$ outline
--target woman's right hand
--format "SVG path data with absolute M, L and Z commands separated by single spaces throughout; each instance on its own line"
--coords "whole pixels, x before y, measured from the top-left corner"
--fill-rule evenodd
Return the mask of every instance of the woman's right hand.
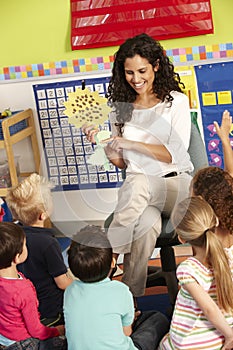
M 60 336 L 64 336 L 65 334 L 65 329 L 64 325 L 59 325 L 55 327 L 55 329 L 56 327 L 58 331 Z
M 81 129 L 82 131 L 86 136 L 88 141 L 92 143 L 95 143 L 95 138 L 94 136 L 100 131 L 98 127 L 94 125 L 90 125 L 84 124 Z

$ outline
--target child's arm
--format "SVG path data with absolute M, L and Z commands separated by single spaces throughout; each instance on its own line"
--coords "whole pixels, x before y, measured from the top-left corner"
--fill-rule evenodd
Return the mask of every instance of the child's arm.
M 233 331 L 227 322 L 223 314 L 217 305 L 204 289 L 196 282 L 191 282 L 193 283 L 188 283 L 182 286 L 186 290 L 187 290 L 197 303 L 207 318 L 220 333 L 224 335 L 225 339 L 225 343 L 232 345 L 233 343 Z M 227 350 L 228 348 L 222 348 Z
M 129 326 L 123 326 L 123 331 L 126 336 L 130 336 L 132 333 L 132 326 L 131 325 Z
M 57 286 L 59 288 L 63 290 L 65 290 L 73 281 L 73 279 L 66 274 L 62 274 L 62 275 L 55 277 L 54 279 Z
M 225 170 L 229 172 L 232 177 L 233 175 L 233 153 L 232 148 L 230 142 L 229 135 L 231 128 L 232 122 L 232 118 L 227 110 L 223 111 L 221 126 L 216 122 L 214 122 L 215 127 L 216 131 L 222 142 L 224 158 Z
M 38 303 L 36 297 L 36 293 L 31 283 L 28 283 L 28 287 L 23 289 L 20 295 L 21 299 L 19 302 L 24 323 L 27 330 L 31 337 L 36 338 L 43 340 L 53 337 L 59 336 L 64 334 L 64 326 L 52 327 L 47 327 L 43 325 L 40 321 L 38 309 Z

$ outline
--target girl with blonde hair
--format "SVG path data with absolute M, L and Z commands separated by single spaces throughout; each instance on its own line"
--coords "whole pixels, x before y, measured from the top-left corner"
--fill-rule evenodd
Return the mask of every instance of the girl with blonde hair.
M 172 220 L 179 238 L 182 243 L 188 243 L 192 246 L 193 256 L 189 258 L 180 264 L 177 270 L 177 277 L 181 287 L 179 292 L 177 298 L 169 333 L 163 338 L 158 349 L 173 349 L 186 350 L 190 349 L 194 350 L 209 349 L 213 350 L 222 349 L 226 350 L 233 348 L 233 331 L 231 327 L 233 326 L 233 304 L 232 291 L 233 285 L 231 271 L 229 265 L 227 256 L 221 243 L 215 233 L 215 228 L 218 224 L 218 220 L 211 206 L 204 200 L 200 197 L 192 197 L 184 200 L 177 205 L 172 214 Z

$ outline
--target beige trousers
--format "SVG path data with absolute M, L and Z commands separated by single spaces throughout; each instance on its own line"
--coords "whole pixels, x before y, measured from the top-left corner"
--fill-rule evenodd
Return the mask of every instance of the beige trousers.
M 156 240 L 161 231 L 161 214 L 162 212 L 169 216 L 176 203 L 188 197 L 190 184 L 192 177 L 185 172 L 177 176 L 168 178 L 154 177 L 148 177 L 143 174 L 128 174 L 118 193 L 118 203 L 114 212 L 114 218 L 108 229 L 108 237 L 112 245 L 114 253 L 124 254 L 124 264 L 122 281 L 127 284 L 135 297 L 144 295 L 147 276 L 147 270 L 148 260 L 151 256 L 155 247 Z

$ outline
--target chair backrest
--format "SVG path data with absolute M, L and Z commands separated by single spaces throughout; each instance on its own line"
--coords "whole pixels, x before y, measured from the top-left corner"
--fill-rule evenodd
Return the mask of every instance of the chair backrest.
M 196 126 L 192 121 L 191 126 L 191 130 L 190 143 L 188 151 L 189 154 L 192 162 L 194 166 L 194 170 L 192 175 L 194 174 L 200 169 L 208 166 L 208 159 L 205 146 L 203 140 L 199 131 Z

